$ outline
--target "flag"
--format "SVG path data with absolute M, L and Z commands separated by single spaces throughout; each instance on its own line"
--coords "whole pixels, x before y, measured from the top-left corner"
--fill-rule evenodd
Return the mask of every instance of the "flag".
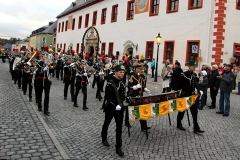
M 188 97 L 185 97 L 185 102 L 186 100 L 185 104 L 186 102 L 186 109 L 189 109 L 192 105 L 192 96 Z
M 169 110 L 168 107 L 169 109 L 169 101 L 164 101 L 166 102 L 162 102 L 159 104 L 160 106 L 159 112 L 160 110 L 160 115 L 164 115 L 168 114 Z
M 139 105 L 139 109 L 140 115 L 141 120 L 148 120 L 146 119 L 150 118 L 151 115 L 150 104 L 147 104 L 143 105 Z
M 197 100 L 198 95 L 192 95 L 192 105 L 195 104 L 196 98 Z
M 176 99 L 172 99 L 174 100 L 169 100 L 169 113 L 174 113 L 177 109 L 177 104 Z
M 186 110 L 186 98 L 177 98 L 177 107 L 178 111 L 182 112 Z
M 129 121 L 134 122 L 138 120 L 139 118 L 140 120 L 140 115 L 139 106 L 128 106 L 129 116 Z
M 151 110 L 151 117 L 156 118 L 159 114 L 159 103 L 152 103 L 150 104 Z

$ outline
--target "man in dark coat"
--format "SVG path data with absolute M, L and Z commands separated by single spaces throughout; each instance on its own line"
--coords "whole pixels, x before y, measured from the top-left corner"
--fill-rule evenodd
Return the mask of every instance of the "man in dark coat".
M 181 68 L 181 66 L 179 62 L 177 62 L 179 61 L 175 62 L 175 67 L 172 72 L 172 76 L 171 83 L 172 90 L 178 91 L 177 90 L 177 84 L 178 80 L 181 75 L 181 74 L 183 71 Z
M 208 86 L 210 89 L 210 94 L 212 101 L 211 106 L 209 106 L 209 109 L 215 109 L 216 107 L 216 97 L 218 93 L 220 82 L 220 80 L 216 77 L 219 76 L 218 67 L 217 65 L 213 65 L 212 67 L 211 74 L 209 76 L 208 82 Z

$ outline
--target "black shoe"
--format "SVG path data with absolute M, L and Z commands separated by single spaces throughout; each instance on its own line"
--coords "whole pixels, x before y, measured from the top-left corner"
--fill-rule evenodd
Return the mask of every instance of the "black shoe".
M 99 97 L 99 101 L 101 101 L 102 97 Z
M 64 100 L 67 100 L 67 97 L 64 97 Z
M 107 140 L 103 140 L 102 142 L 104 146 L 108 146 L 106 147 L 110 146 L 110 145 Z
M 96 96 L 97 99 L 99 99 L 99 96 Z
M 74 107 L 80 107 L 76 104 L 73 104 Z
M 124 155 L 124 152 L 122 152 L 121 148 L 116 148 L 116 153 L 121 157 L 125 156 Z
M 208 106 L 209 108 L 213 106 Z
M 183 126 L 179 126 L 177 127 L 179 130 L 186 131 L 186 130 Z
M 42 109 L 43 108 L 38 108 L 38 112 L 39 110 L 41 113 Z
M 229 116 L 229 114 L 223 114 L 224 117 Z
M 73 101 L 75 100 L 71 99 L 72 102 L 75 102 Z
M 125 124 L 126 127 L 131 127 L 130 123 L 128 122 L 126 123 Z
M 142 128 L 141 131 L 144 132 L 152 127 L 145 127 L 147 128 Z
M 47 111 L 43 113 L 46 114 L 44 115 L 50 116 L 50 112 Z
M 102 89 L 100 92 L 104 92 Z
M 25 91 L 23 94 L 24 95 L 26 95 Z
M 83 110 L 88 110 L 88 108 L 87 107 L 83 107 Z
M 215 112 L 218 114 L 225 114 L 223 112 L 217 111 L 219 112 Z
M 21 87 L 18 87 L 18 89 L 21 89 Z
M 203 110 L 203 108 L 199 108 L 199 110 Z
M 196 129 L 195 131 L 194 129 L 194 133 L 203 133 L 206 132 L 200 129 Z
M 29 102 L 32 102 L 32 100 L 33 99 L 29 98 Z
M 213 109 L 217 108 L 212 106 L 210 107 L 209 108 L 209 109 Z
M 16 82 L 13 83 L 16 84 Z

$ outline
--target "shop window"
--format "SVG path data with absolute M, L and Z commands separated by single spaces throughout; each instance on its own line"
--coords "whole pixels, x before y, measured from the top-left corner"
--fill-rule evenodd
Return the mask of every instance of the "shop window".
M 101 22 L 101 24 L 105 24 L 106 22 L 106 20 L 107 8 L 103 8 L 105 9 L 102 9 Z
M 174 41 L 165 41 L 164 47 L 163 62 L 164 63 L 168 58 L 169 60 L 171 65 L 172 64 L 173 64 L 174 49 Z
M 97 11 L 94 11 L 93 13 L 92 26 L 96 26 L 97 18 Z
M 105 56 L 103 55 L 105 55 L 105 51 L 106 43 L 102 42 L 101 45 L 101 55 Z
M 78 29 L 81 29 L 82 23 L 82 16 L 79 16 L 78 27 Z
M 134 1 L 129 1 L 127 5 L 127 20 L 132 20 L 134 16 Z
M 146 47 L 145 56 L 146 60 L 151 61 L 152 61 L 154 48 L 154 41 L 147 41 L 146 43 Z
M 111 22 L 117 22 L 118 9 L 118 5 L 114 5 L 113 7 L 112 5 L 112 11 Z
M 85 28 L 89 27 L 88 26 L 89 20 L 89 14 L 86 14 L 85 19 Z
M 202 1 L 204 0 L 189 0 L 188 9 L 195 9 L 202 8 Z
M 111 42 L 109 44 L 108 53 L 108 57 L 112 57 L 113 55 L 113 44 L 115 43 Z
M 179 0 L 167 0 L 167 13 L 178 12 Z
M 149 15 L 152 16 L 158 15 L 159 11 L 159 0 L 151 0 L 150 3 L 150 11 Z
M 199 55 L 200 41 L 198 40 L 191 40 L 187 41 L 186 57 L 185 65 L 187 66 L 188 65 L 188 61 L 191 60 L 196 60 L 196 61 L 198 65 L 197 57 L 198 59 Z

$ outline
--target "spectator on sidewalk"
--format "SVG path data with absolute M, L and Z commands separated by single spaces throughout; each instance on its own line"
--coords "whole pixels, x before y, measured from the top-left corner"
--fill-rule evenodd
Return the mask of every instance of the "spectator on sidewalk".
M 240 66 L 238 66 L 238 70 L 237 68 L 238 72 L 237 77 L 236 76 L 238 87 L 238 93 L 236 94 L 240 95 Z
M 219 64 L 218 69 L 220 75 L 222 75 L 224 73 L 224 69 L 222 65 L 223 64 Z
M 179 61 L 175 62 L 175 66 L 173 70 L 172 69 L 172 73 L 171 86 L 172 90 L 177 91 L 177 82 L 179 78 L 181 75 L 181 74 L 183 71 L 181 68 L 181 66 L 179 62 L 177 62 Z
M 200 100 L 199 100 L 201 105 L 199 105 L 199 110 L 203 110 L 205 100 L 207 96 L 208 80 L 207 76 L 207 72 L 204 70 L 200 72 L 199 82 L 198 83 L 200 91 L 204 92 L 203 93 Z
M 172 72 L 172 66 L 168 65 L 167 68 L 167 70 L 166 70 L 162 84 L 163 88 L 163 93 L 168 92 L 172 91 L 171 90 L 171 79 L 173 70 Z
M 167 67 L 170 63 L 169 59 L 168 58 L 165 62 L 165 63 L 162 69 L 161 76 L 164 81 L 165 78 L 165 74 L 167 71 Z M 163 89 L 163 94 L 165 91 L 163 87 Z
M 219 114 L 223 114 L 223 116 L 229 116 L 230 106 L 230 93 L 232 92 L 234 80 L 234 74 L 232 72 L 233 67 L 232 64 L 227 64 L 225 68 L 225 72 L 222 76 L 218 76 L 219 79 L 221 79 L 220 86 L 220 94 L 219 107 L 219 111 L 215 113 Z M 225 103 L 225 108 L 224 105 L 224 101 Z
M 209 109 L 215 109 L 216 107 L 216 99 L 218 92 L 220 83 L 220 79 L 216 78 L 219 76 L 220 76 L 218 71 L 218 67 L 217 65 L 213 65 L 211 70 L 211 74 L 209 76 L 208 82 L 208 86 L 210 89 L 210 96 L 212 101 L 210 107 L 209 105 Z
M 154 78 L 154 74 L 155 66 L 155 58 L 153 58 L 151 63 L 152 77 L 150 78 Z

